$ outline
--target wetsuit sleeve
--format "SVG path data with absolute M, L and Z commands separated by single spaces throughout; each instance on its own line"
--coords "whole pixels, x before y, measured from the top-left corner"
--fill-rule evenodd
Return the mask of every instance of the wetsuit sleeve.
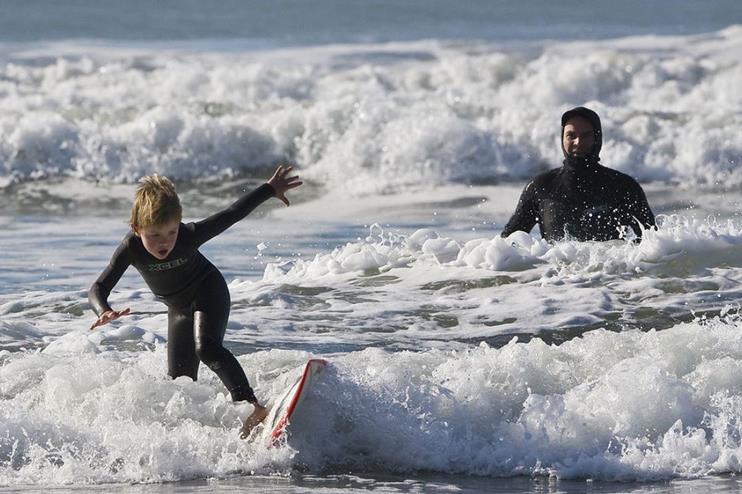
M 502 231 L 501 236 L 506 237 L 516 231 L 522 231 L 529 233 L 537 222 L 537 213 L 535 192 L 537 188 L 533 180 L 524 188 L 514 213 Z
M 644 191 L 638 183 L 634 182 L 634 192 L 632 195 L 631 202 L 632 206 L 631 211 L 632 217 L 639 221 L 644 228 L 650 228 L 656 226 L 655 217 L 649 205 Z M 636 223 L 636 221 L 632 221 L 632 228 L 637 236 L 641 238 L 641 229 Z
M 244 195 L 229 207 L 205 219 L 193 224 L 194 238 L 196 245 L 200 245 L 223 232 L 231 226 L 248 215 L 261 204 L 271 197 L 275 196 L 275 192 L 271 185 L 266 183 L 249 193 Z
M 126 242 L 125 240 L 117 249 L 114 253 L 108 265 L 88 291 L 88 296 L 91 307 L 98 316 L 107 311 L 112 309 L 107 300 L 110 293 L 131 263 Z

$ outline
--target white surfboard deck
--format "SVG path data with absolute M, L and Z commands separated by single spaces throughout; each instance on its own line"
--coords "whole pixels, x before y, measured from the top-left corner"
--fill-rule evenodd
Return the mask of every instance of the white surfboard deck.
M 269 447 L 273 445 L 288 433 L 287 429 L 293 416 L 300 407 L 300 403 L 306 395 L 317 375 L 321 373 L 327 364 L 327 361 L 323 359 L 310 359 L 305 365 L 301 374 L 295 383 L 282 395 L 276 400 L 264 422 L 264 435 Z

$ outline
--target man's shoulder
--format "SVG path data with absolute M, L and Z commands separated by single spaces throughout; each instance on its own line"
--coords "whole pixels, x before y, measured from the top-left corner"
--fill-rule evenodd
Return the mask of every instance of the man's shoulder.
M 558 175 L 561 169 L 562 168 L 555 168 L 540 174 L 531 179 L 527 185 L 527 188 L 535 187 L 540 188 L 548 184 L 554 180 Z
M 537 198 L 544 190 L 548 189 L 550 185 L 557 176 L 560 169 L 556 168 L 540 174 L 531 179 L 525 186 L 523 190 L 523 198 Z
M 636 188 L 641 189 L 641 187 L 636 179 L 629 175 L 620 171 L 610 168 L 601 165 L 602 171 L 612 182 L 617 183 L 622 183 L 624 187 L 632 187 Z

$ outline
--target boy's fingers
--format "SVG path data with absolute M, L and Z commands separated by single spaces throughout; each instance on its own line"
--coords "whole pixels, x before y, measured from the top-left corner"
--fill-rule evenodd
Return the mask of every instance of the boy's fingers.
M 121 311 L 115 311 L 107 312 L 103 314 L 91 325 L 90 330 L 108 323 L 122 316 L 130 314 L 130 308 L 127 308 Z
M 293 170 L 293 166 L 279 166 L 275 174 L 278 178 L 285 180 L 287 179 L 287 175 Z

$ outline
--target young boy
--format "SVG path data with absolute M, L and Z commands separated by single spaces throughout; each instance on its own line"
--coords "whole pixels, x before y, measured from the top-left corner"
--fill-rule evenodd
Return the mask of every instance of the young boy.
M 129 308 L 119 311 L 113 310 L 107 301 L 108 295 L 130 265 L 138 270 L 153 293 L 168 306 L 168 372 L 171 377 L 187 376 L 196 381 L 200 360 L 215 372 L 230 392 L 233 401 L 249 401 L 254 407 L 252 414 L 245 419 L 241 431 L 241 437 L 246 439 L 252 429 L 266 417 L 267 409 L 259 403 L 237 359 L 222 345 L 230 309 L 230 295 L 225 281 L 219 270 L 198 251 L 199 246 L 219 234 L 244 217 L 266 200 L 274 196 L 289 205 L 284 193 L 302 184 L 297 176 L 288 176 L 293 168 L 280 166 L 266 183 L 242 197 L 226 209 L 198 222 L 181 224 L 182 208 L 173 184 L 166 178 L 156 174 L 142 178 L 136 192 L 130 220 L 131 229 L 115 252 L 109 264 L 89 290 L 89 301 L 98 318 L 91 326 L 91 330 L 130 313 Z

